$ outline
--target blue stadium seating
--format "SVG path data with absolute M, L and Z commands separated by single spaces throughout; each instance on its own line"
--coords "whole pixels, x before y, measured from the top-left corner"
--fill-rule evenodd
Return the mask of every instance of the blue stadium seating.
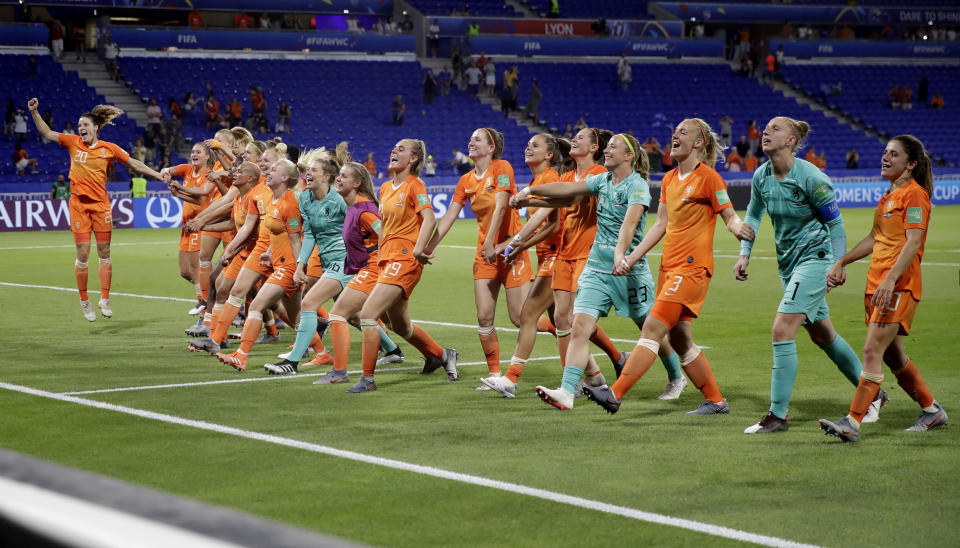
M 908 132 L 921 139 L 934 157 L 942 158 L 950 165 L 960 165 L 960 149 L 956 146 L 955 129 L 960 120 L 960 113 L 957 109 L 960 96 L 960 71 L 956 66 L 904 65 L 788 65 L 784 69 L 784 77 L 794 84 L 823 99 L 831 106 L 838 108 L 883 133 L 894 135 Z M 945 109 L 935 110 L 917 102 L 917 85 L 923 74 L 929 79 L 929 97 L 939 90 L 945 97 Z M 908 110 L 890 108 L 888 92 L 897 83 L 904 83 L 913 90 L 913 108 Z M 823 88 L 838 83 L 842 84 L 842 95 L 829 96 Z
M 567 19 L 595 19 L 599 18 L 620 19 L 648 19 L 647 0 L 592 0 L 588 1 L 560 0 L 559 5 L 560 10 L 559 17 Z M 528 0 L 524 3 L 542 16 L 547 16 L 550 9 L 551 0 Z
M 443 16 L 450 15 L 452 10 L 456 10 L 458 16 L 464 5 L 468 7 L 469 16 L 504 17 L 523 17 L 523 13 L 518 11 L 512 6 L 501 0 L 472 0 L 468 1 L 462 0 L 411 0 L 409 3 L 420 12 L 427 15 Z

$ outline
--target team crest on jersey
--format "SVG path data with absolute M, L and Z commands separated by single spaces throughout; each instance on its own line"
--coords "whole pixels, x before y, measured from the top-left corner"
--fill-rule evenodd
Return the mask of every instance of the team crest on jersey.
M 690 195 L 692 194 L 693 190 L 694 187 L 691 185 L 687 185 L 684 190 L 684 196 L 681 201 L 683 202 L 681 203 L 689 203 L 691 200 Z

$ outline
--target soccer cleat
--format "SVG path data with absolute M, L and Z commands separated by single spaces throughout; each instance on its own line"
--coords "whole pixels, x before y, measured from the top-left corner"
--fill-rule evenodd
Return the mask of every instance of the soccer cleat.
M 97 316 L 89 300 L 81 301 L 80 305 L 83 314 L 86 320 L 93 322 L 97 320 Z
M 112 318 L 113 314 L 110 304 L 109 299 L 101 298 L 98 303 L 98 307 L 100 310 L 102 316 L 106 318 Z
M 275 317 L 275 325 L 278 330 L 287 329 L 289 326 L 283 320 L 278 317 Z
M 768 433 L 786 431 L 788 430 L 788 419 L 781 419 L 771 412 L 770 412 L 765 416 L 759 422 L 746 428 L 744 431 L 745 434 Z
M 398 347 L 393 350 L 384 354 L 384 355 L 377 360 L 376 365 L 378 366 L 396 363 L 402 363 L 404 360 L 404 355 L 401 349 Z
M 584 395 L 590 400 L 595 402 L 610 414 L 614 414 L 620 409 L 621 401 L 616 398 L 611 388 L 605 384 L 600 386 L 596 386 L 584 385 L 583 390 Z
M 229 333 L 228 334 L 228 339 L 237 340 L 241 340 L 242 338 L 242 332 L 231 332 Z
M 688 383 L 686 377 L 681 376 L 680 378 L 674 381 L 670 381 L 668 382 L 664 391 L 658 398 L 660 400 L 673 400 L 678 399 Z
M 218 344 L 211 338 L 207 337 L 202 339 L 191 339 L 188 343 L 188 350 L 196 352 L 206 352 L 212 355 L 216 354 L 222 350 L 222 346 Z
M 325 351 L 325 352 L 315 354 L 313 357 L 306 365 L 311 366 L 318 366 L 333 365 L 333 357 L 329 352 Z
M 935 428 L 941 428 L 947 424 L 947 415 L 938 402 L 934 401 L 933 405 L 937 408 L 936 412 L 930 413 L 922 411 L 915 424 L 905 431 L 923 432 Z
M 459 378 L 459 373 L 457 367 L 457 361 L 459 353 L 456 349 L 448 348 L 443 350 L 441 361 L 447 374 L 447 381 L 457 381 Z
M 221 352 L 216 353 L 216 357 L 223 363 L 232 367 L 239 372 L 243 372 L 246 368 L 246 362 L 247 356 L 238 351 L 228 355 Z
M 316 332 L 318 336 L 322 339 L 327 331 L 330 323 L 328 319 L 319 317 L 317 319 L 317 325 Z
M 206 310 L 206 305 L 203 301 L 199 301 L 196 305 L 188 311 L 188 315 L 194 316 L 202 314 Z
M 265 333 L 259 337 L 255 342 L 257 344 L 262 344 L 275 343 L 280 341 L 280 334 L 274 335 L 269 333 Z
M 607 383 L 602 373 L 598 373 L 597 375 L 591 376 L 586 376 L 581 380 L 579 381 L 574 393 L 574 398 L 579 398 L 584 395 L 583 390 L 585 386 L 599 387 Z
M 859 435 L 859 427 L 853 425 L 848 415 L 835 422 L 824 419 L 818 421 L 819 426 L 827 435 L 831 435 L 839 438 L 844 442 L 857 442 Z
M 312 384 L 319 385 L 334 384 L 338 383 L 349 382 L 349 376 L 346 370 L 340 371 L 333 369 L 322 377 L 312 383 Z
M 210 333 L 209 326 L 204 325 L 202 315 L 196 323 L 185 329 L 184 332 L 189 336 L 196 338 L 203 338 L 208 337 Z
M 345 391 L 348 393 L 361 393 L 375 391 L 377 388 L 373 376 L 361 376 L 360 380 L 350 388 Z
M 271 375 L 283 375 L 296 374 L 298 371 L 298 363 L 285 359 L 277 364 L 264 364 L 264 370 Z
M 542 386 L 536 386 L 535 391 L 542 401 L 560 410 L 571 410 L 574 404 L 574 396 L 561 387 L 552 390 Z
M 242 329 L 245 319 L 245 315 L 243 312 L 239 312 L 237 316 L 234 319 L 231 324 L 234 327 L 241 327 Z
M 436 357 L 430 356 L 425 359 L 424 365 L 419 374 L 430 374 L 432 373 L 444 365 L 442 359 Z
M 687 415 L 701 415 L 724 414 L 729 413 L 729 406 L 727 401 L 725 398 L 723 401 L 718 403 L 707 400 L 702 403 L 694 410 L 686 412 Z
M 516 383 L 504 376 L 494 375 L 487 378 L 481 378 L 481 381 L 487 389 L 496 391 L 507 398 L 514 398 L 516 393 Z
M 876 397 L 869 406 L 867 412 L 861 421 L 861 424 L 866 423 L 872 423 L 878 421 L 880 410 L 888 403 L 889 398 L 886 392 L 881 387 Z
M 619 378 L 630 354 L 629 352 L 621 352 L 621 359 L 613 363 L 616 375 L 616 378 Z

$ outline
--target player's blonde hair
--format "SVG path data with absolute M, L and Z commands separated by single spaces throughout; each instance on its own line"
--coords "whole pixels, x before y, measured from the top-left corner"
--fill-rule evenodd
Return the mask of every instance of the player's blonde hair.
M 695 128 L 695 135 L 699 137 L 703 142 L 702 148 L 697 152 L 698 158 L 701 162 L 712 168 L 720 161 L 721 163 L 725 161 L 723 152 L 726 148 L 721 142 L 718 135 L 712 129 L 708 123 L 700 118 L 688 118 L 686 121 L 692 122 Z
M 359 163 L 353 161 L 349 161 L 342 166 L 354 172 L 354 176 L 360 180 L 360 184 L 357 193 L 362 194 L 371 200 L 375 205 L 379 206 L 379 203 L 375 195 L 371 176 L 366 167 Z
M 634 136 L 624 133 L 615 135 L 625 140 L 627 151 L 633 156 L 633 160 L 631 164 L 632 170 L 641 175 L 645 179 L 649 178 L 650 164 L 648 155 L 646 151 L 640 144 L 638 140 Z
M 214 139 L 218 141 L 223 145 L 228 147 L 232 147 L 234 143 L 234 134 L 228 129 L 219 129 L 214 135 Z
M 113 119 L 124 114 L 123 110 L 115 106 L 102 104 L 94 106 L 89 112 L 82 114 L 80 118 L 87 118 L 97 127 L 98 131 L 107 125 L 113 125 Z
M 237 146 L 241 146 L 246 147 L 246 145 L 254 141 L 253 135 L 245 128 L 241 126 L 235 126 L 229 130 L 234 138 L 234 144 Z
M 411 174 L 418 176 L 424 163 L 425 163 L 427 155 L 425 141 L 418 139 L 413 139 L 409 138 L 404 140 L 411 142 L 411 153 L 417 157 L 416 161 L 412 162 L 410 169 Z
M 787 130 L 795 137 L 795 142 L 791 148 L 791 152 L 794 153 L 799 149 L 807 146 L 806 138 L 810 131 L 810 126 L 806 121 L 798 120 L 785 116 L 778 116 L 787 122 Z
M 285 183 L 288 188 L 291 188 L 295 186 L 299 180 L 299 171 L 296 164 L 285 158 L 280 158 L 277 163 L 281 165 L 287 177 Z

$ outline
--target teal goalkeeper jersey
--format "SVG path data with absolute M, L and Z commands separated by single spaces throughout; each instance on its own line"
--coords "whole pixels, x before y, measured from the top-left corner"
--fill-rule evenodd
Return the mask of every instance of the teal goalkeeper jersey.
M 304 190 L 299 197 L 299 206 L 304 225 L 303 240 L 298 262 L 306 264 L 315 246 L 325 268 L 332 261 L 342 260 L 346 254 L 346 250 L 342 235 L 343 225 L 347 209 L 347 205 L 339 193 L 331 188 L 323 199 L 318 201 L 310 190 Z
M 639 204 L 648 208 L 651 198 L 648 184 L 638 173 L 634 172 L 617 185 L 612 185 L 612 173 L 607 172 L 590 177 L 584 181 L 590 193 L 598 197 L 597 212 L 597 232 L 587 260 L 586 268 L 600 272 L 611 273 L 613 269 L 614 255 L 621 227 L 624 221 L 629 206 Z M 647 214 L 646 209 L 638 222 L 631 242 L 624 254 L 629 254 L 641 241 L 644 234 Z M 644 256 L 632 267 L 631 274 L 640 274 L 648 271 L 646 260 Z
M 836 206 L 834 190 L 830 178 L 811 163 L 801 159 L 795 159 L 792 168 L 782 181 L 777 181 L 770 161 L 766 162 L 755 171 L 752 181 L 751 197 L 747 210 L 745 221 L 758 231 L 764 212 L 770 215 L 773 228 L 780 276 L 787 279 L 799 264 L 809 260 L 833 261 L 831 230 L 840 230 L 842 234 L 834 234 L 833 237 L 842 237 L 843 226 L 839 211 Z M 749 256 L 753 242 L 742 241 L 740 254 Z

